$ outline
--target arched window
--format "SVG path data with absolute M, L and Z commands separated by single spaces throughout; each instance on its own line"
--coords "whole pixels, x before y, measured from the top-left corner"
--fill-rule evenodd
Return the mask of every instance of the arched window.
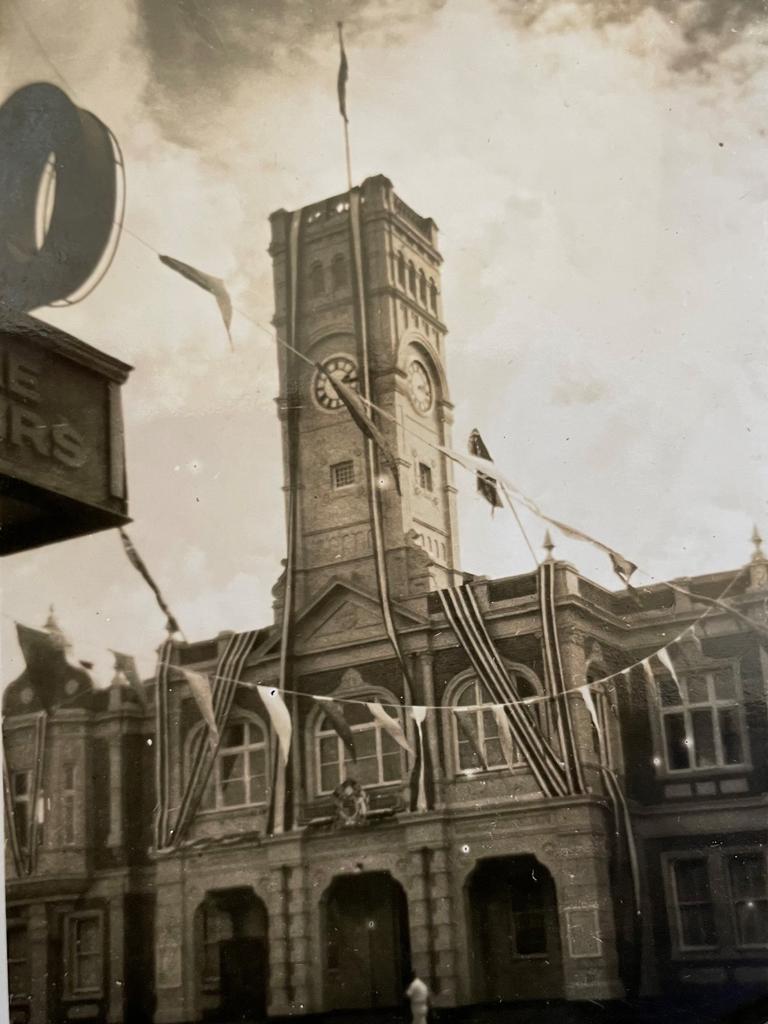
M 399 781 L 402 775 L 402 752 L 396 741 L 372 718 L 365 705 L 349 703 L 344 705 L 344 715 L 352 731 L 357 759 L 352 760 L 340 737 L 327 717 L 323 716 L 318 722 L 315 733 L 315 753 L 317 788 L 320 793 L 331 793 L 345 778 L 352 778 L 365 788 Z
M 203 810 L 223 809 L 265 804 L 267 795 L 267 777 L 268 755 L 266 733 L 261 723 L 254 718 L 231 721 L 223 730 L 218 753 L 205 790 L 201 804 Z
M 341 254 L 337 254 L 332 261 L 331 267 L 332 289 L 335 291 L 343 289 L 347 287 L 349 282 L 348 267 L 347 259 Z
M 415 295 L 416 293 L 416 271 L 413 262 L 408 262 L 408 289 Z
M 427 288 L 426 277 L 423 270 L 419 270 L 419 299 L 425 306 L 427 302 Z
M 397 258 L 397 275 L 398 283 L 403 287 L 405 287 L 406 281 L 405 259 L 402 251 L 399 251 Z
M 435 284 L 434 279 L 430 278 L 429 281 L 429 299 L 431 310 L 437 312 L 437 300 L 438 290 Z
M 311 285 L 311 292 L 313 297 L 322 296 L 325 292 L 325 277 L 323 265 L 316 261 L 312 266 L 310 271 Z
M 499 729 L 494 712 L 494 704 L 484 685 L 475 679 L 470 679 L 461 686 L 454 698 L 454 732 L 456 769 L 461 774 L 467 774 L 483 770 L 484 766 L 479 756 L 481 752 L 487 769 L 496 770 L 508 767 L 499 736 Z M 525 676 L 514 675 L 516 688 L 522 699 L 536 695 L 536 688 Z M 526 763 L 512 741 L 515 752 L 515 765 Z

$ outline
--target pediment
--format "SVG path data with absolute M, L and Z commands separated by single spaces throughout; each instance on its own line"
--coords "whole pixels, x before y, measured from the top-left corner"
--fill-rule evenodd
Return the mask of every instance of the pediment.
M 325 648 L 358 640 L 368 640 L 386 637 L 378 596 L 337 580 L 332 583 L 307 606 L 299 612 L 296 622 L 295 641 L 298 649 Z M 407 629 L 423 624 L 421 618 L 402 607 L 395 605 L 393 611 L 396 629 Z

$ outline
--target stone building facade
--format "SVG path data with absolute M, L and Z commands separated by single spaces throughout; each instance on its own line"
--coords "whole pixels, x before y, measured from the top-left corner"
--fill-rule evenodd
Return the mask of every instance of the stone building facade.
M 492 580 L 459 572 L 452 469 L 437 447 L 451 443 L 437 228 L 397 198 L 388 179 L 376 177 L 360 186 L 374 401 L 391 415 L 381 425 L 399 461 L 401 493 L 382 477 L 384 543 L 395 624 L 411 679 L 410 693 L 383 627 L 375 573 L 361 435 L 315 362 L 352 384 L 358 372 L 346 195 L 304 209 L 296 345 L 307 358 L 295 380 L 280 347 L 280 415 L 300 395 L 299 532 L 292 688 L 302 693 L 340 701 L 354 736 L 355 762 L 320 704 L 309 697 L 292 702 L 297 824 L 282 834 L 268 835 L 269 769 L 276 740 L 255 685 L 279 685 L 283 586 L 275 587 L 275 621 L 256 636 L 200 807 L 183 842 L 162 852 L 153 848 L 155 684 L 147 683 L 145 706 L 121 678 L 99 691 L 82 669 L 62 668 L 45 737 L 41 811 L 29 805 L 38 697 L 28 672 L 4 692 L 4 736 L 13 811 L 21 836 L 38 813 L 34 870 L 17 872 L 6 854 L 11 1020 L 42 1022 L 71 1020 L 185 1022 L 399 1006 L 411 968 L 428 982 L 438 1007 L 533 999 L 598 1000 L 732 988 L 746 994 L 768 987 L 768 893 L 766 889 L 768 657 L 757 632 L 707 600 L 724 592 L 743 615 L 765 626 L 768 566 L 759 545 L 745 569 L 681 581 L 683 593 L 662 585 L 611 593 L 563 562 L 554 562 L 556 619 L 564 675 L 569 691 L 641 663 L 708 614 L 673 650 L 678 686 L 655 658 L 653 686 L 641 668 L 594 689 L 595 719 L 581 698 L 569 698 L 573 733 L 586 786 L 578 796 L 543 797 L 523 759 L 509 766 L 480 681 L 444 614 L 436 589 L 469 583 L 499 655 L 524 697 L 547 696 L 539 573 Z M 357 702 L 431 707 L 422 726 L 434 780 L 433 807 L 414 812 L 408 797 L 412 759 Z M 204 726 L 185 681 L 170 675 L 170 817 L 181 802 L 194 744 Z M 286 339 L 288 213 L 272 217 L 277 336 Z M 213 676 L 230 633 L 205 642 L 173 645 L 173 664 Z M 625 795 L 634 845 L 617 839 L 619 807 L 606 781 L 608 772 Z M 535 704 L 538 728 L 555 743 L 555 701 Z M 337 789 L 345 777 L 356 778 L 360 803 L 347 814 Z M 402 715 L 402 729 L 413 742 L 415 722 Z

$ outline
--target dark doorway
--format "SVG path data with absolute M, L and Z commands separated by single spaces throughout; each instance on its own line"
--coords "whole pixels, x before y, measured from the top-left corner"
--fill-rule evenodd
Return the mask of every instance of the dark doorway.
M 561 949 L 555 886 L 549 871 L 532 855 L 492 858 L 479 862 L 466 884 L 472 937 L 471 948 L 476 998 L 480 1001 L 502 1001 L 559 998 L 564 995 Z
M 335 878 L 324 896 L 324 916 L 325 972 L 324 999 L 326 1009 L 358 1009 L 395 1007 L 402 1002 L 410 971 L 410 947 L 407 902 L 403 889 L 387 872 L 371 872 Z
M 197 926 L 199 957 L 200 1001 L 203 1019 L 210 1021 L 256 1021 L 265 1019 L 267 1011 L 268 957 L 267 915 L 264 905 L 249 888 L 210 891 L 198 909 Z

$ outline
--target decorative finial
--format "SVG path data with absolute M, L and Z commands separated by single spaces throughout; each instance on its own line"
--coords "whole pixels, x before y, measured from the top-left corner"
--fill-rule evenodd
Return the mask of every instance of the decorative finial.
M 61 628 L 56 618 L 54 607 L 52 603 L 49 607 L 49 612 L 48 617 L 43 627 L 45 631 L 49 634 L 52 644 L 61 651 L 65 651 L 71 648 L 71 644 Z
M 550 531 L 547 528 L 542 546 L 547 553 L 546 561 L 553 561 L 553 553 L 555 545 L 551 537 Z
M 753 531 L 751 537 L 751 541 L 755 549 L 752 556 L 752 561 L 754 562 L 767 560 L 762 548 L 763 539 L 760 534 L 757 525 L 754 525 Z

